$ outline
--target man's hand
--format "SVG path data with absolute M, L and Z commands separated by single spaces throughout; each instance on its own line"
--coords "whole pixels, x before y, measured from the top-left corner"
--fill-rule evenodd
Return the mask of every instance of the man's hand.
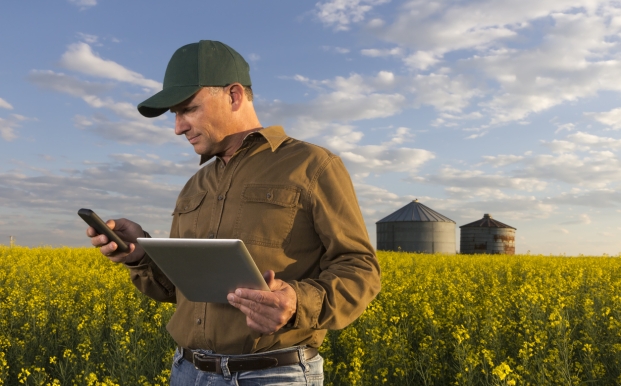
M 296 312 L 297 296 L 293 288 L 287 283 L 275 278 L 275 272 L 271 270 L 264 273 L 264 279 L 272 292 L 238 288 L 235 292 L 228 295 L 227 298 L 230 304 L 239 309 L 246 315 L 247 325 L 252 329 L 264 334 L 271 334 L 277 331 L 285 325 Z
M 144 249 L 135 241 L 139 237 L 144 237 L 144 232 L 141 226 L 125 218 L 116 220 L 108 220 L 106 223 L 110 229 L 114 230 L 117 235 L 124 241 L 128 243 L 129 248 L 129 252 L 115 252 L 118 246 L 115 242 L 110 242 L 104 234 L 99 235 L 93 227 L 89 227 L 86 232 L 87 236 L 91 238 L 92 245 L 100 248 L 100 252 L 114 262 L 119 263 L 132 263 L 140 260 L 144 255 Z

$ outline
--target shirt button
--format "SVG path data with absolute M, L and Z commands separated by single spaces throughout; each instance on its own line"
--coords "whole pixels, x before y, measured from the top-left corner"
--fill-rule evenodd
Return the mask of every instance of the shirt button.
M 223 200 L 224 198 L 224 196 L 223 195 L 219 195 L 218 198 L 218 200 Z
M 214 233 L 210 233 L 208 236 L 208 238 L 212 239 L 216 236 L 215 235 Z
M 221 170 L 222 169 L 226 166 L 222 163 L 220 165 Z
M 188 206 L 186 206 L 185 205 L 184 210 L 187 210 L 188 208 Z
M 272 193 L 268 192 L 267 194 L 267 198 L 268 200 L 272 198 Z
M 199 318 L 197 319 L 196 320 L 196 324 L 199 325 L 201 324 L 201 319 Z

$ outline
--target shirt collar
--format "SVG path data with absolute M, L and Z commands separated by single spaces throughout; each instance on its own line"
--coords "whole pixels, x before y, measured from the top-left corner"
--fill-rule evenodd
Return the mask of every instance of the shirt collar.
M 254 137 L 256 138 L 258 133 L 266 139 L 270 145 L 273 153 L 279 148 L 281 144 L 289 138 L 285 132 L 283 126 L 270 126 L 249 134 L 244 138 L 244 142 Z M 199 166 L 208 161 L 211 157 L 205 155 L 201 155 Z

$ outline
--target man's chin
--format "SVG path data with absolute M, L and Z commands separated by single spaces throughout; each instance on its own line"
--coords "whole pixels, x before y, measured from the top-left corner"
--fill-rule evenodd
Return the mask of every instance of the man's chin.
M 193 146 L 194 150 L 196 154 L 203 155 L 207 153 L 208 153 L 203 147 L 197 144 L 196 144 L 194 145 Z

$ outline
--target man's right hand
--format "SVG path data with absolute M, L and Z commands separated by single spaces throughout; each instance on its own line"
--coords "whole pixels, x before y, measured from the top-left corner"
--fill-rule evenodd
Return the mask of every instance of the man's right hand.
M 91 238 L 92 245 L 100 248 L 100 252 L 112 261 L 116 263 L 134 263 L 142 259 L 145 253 L 143 248 L 137 242 L 137 237 L 144 237 L 144 231 L 140 225 L 129 220 L 123 218 L 115 220 L 108 220 L 106 223 L 120 238 L 128 244 L 129 248 L 129 252 L 122 252 L 116 251 L 118 245 L 114 242 L 110 242 L 106 236 L 102 234 L 98 234 L 93 227 L 89 227 L 86 232 L 87 236 Z

